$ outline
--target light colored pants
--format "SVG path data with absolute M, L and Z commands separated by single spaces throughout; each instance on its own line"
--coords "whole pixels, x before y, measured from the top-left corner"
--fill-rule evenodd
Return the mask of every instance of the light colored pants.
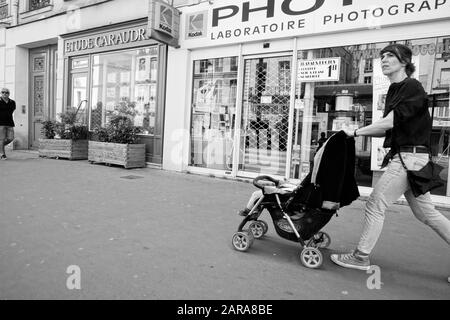
M 408 183 L 406 170 L 403 167 L 397 153 L 388 165 L 386 170 L 377 183 L 366 204 L 365 211 L 365 220 L 362 234 L 358 246 L 358 250 L 364 253 L 370 254 L 374 247 L 381 233 L 387 207 L 392 204 L 403 194 L 408 202 L 415 217 L 422 222 L 430 227 L 442 238 L 450 245 L 450 221 L 438 211 L 434 207 L 429 192 L 416 198 L 413 194 Z M 408 170 L 420 170 L 428 162 L 429 158 L 428 154 L 418 153 L 408 153 L 402 152 L 402 158 Z

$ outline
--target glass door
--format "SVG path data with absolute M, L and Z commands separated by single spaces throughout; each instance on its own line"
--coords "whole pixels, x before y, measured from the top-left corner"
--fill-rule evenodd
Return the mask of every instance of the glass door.
M 77 110 L 77 115 L 76 119 L 78 123 L 88 125 L 88 116 L 87 109 L 88 105 L 89 81 L 88 75 L 89 59 L 88 55 L 82 57 L 78 57 L 71 60 L 69 65 L 70 69 L 69 84 L 69 92 L 67 104 L 67 108 L 72 108 L 73 110 Z
M 290 97 L 292 56 L 283 56 L 281 57 L 253 58 L 245 60 L 244 67 L 244 86 L 243 90 L 239 164 L 239 176 L 248 173 L 266 174 L 284 176 L 286 170 Z
M 238 71 L 238 61 L 237 57 L 223 57 L 225 58 L 208 59 L 198 60 L 194 61 L 192 105 L 191 112 L 191 127 L 190 158 L 189 165 L 193 167 L 202 168 L 212 170 L 223 170 L 229 172 L 233 169 L 233 158 L 236 112 L 237 81 Z

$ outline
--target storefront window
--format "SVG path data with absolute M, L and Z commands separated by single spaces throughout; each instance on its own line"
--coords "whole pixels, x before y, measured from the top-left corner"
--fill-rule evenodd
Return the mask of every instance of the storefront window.
M 380 43 L 356 45 L 323 49 L 299 51 L 299 60 L 298 79 L 295 100 L 295 125 L 291 177 L 302 178 L 309 170 L 318 147 L 321 132 L 327 137 L 344 128 L 352 129 L 370 124 L 382 117 L 386 94 L 390 84 L 387 78 L 381 72 L 380 50 L 390 43 Z M 433 130 L 431 140 L 433 158 L 446 168 L 440 175 L 446 181 L 448 176 L 450 121 L 449 114 L 450 72 L 450 37 L 419 39 L 398 42 L 409 46 L 413 52 L 413 62 L 417 68 L 413 77 L 420 81 L 428 94 L 430 111 L 433 116 Z M 381 161 L 387 150 L 382 148 L 383 138 L 356 137 L 356 176 L 358 185 L 371 187 L 381 173 L 380 169 Z M 316 65 L 338 66 L 335 75 L 330 68 L 317 77 L 318 67 L 309 67 Z M 431 192 L 440 195 L 449 195 L 446 185 Z
M 109 120 L 111 113 L 120 106 L 128 106 L 135 125 L 144 128 L 144 134 L 154 134 L 155 129 L 158 61 L 158 50 L 157 46 L 143 49 L 125 51 L 103 54 L 97 54 L 92 56 L 92 68 L 91 73 L 92 79 L 90 125 L 91 130 L 99 126 L 104 126 Z
M 190 165 L 198 167 L 223 170 L 231 170 L 236 107 L 237 69 L 237 58 L 233 57 L 210 59 L 194 61 L 192 114 L 191 119 L 191 152 Z

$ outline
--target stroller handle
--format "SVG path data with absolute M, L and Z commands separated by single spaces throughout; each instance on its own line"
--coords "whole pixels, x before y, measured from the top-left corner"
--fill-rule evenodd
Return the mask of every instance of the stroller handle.
M 266 185 L 267 187 L 267 182 L 266 184 L 260 183 L 263 181 L 269 181 L 275 184 L 276 187 L 278 187 L 280 183 L 280 180 L 278 180 L 266 175 L 262 175 L 255 178 L 254 177 L 253 183 L 256 187 L 263 190 Z

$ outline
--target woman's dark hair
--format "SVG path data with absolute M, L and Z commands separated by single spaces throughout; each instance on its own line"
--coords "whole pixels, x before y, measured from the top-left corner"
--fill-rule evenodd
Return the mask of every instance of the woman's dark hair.
M 410 48 L 405 45 L 399 44 L 391 44 L 383 48 L 380 52 L 381 57 L 384 53 L 389 52 L 393 53 L 401 63 L 405 63 L 406 64 L 405 68 L 405 72 L 409 78 L 414 72 L 416 68 L 412 62 L 412 52 Z

